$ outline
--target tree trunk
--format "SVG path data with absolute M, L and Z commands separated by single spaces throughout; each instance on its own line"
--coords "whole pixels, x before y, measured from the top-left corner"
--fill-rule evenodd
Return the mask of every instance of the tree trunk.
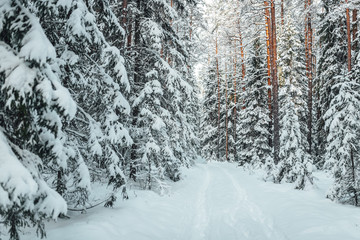
M 217 150 L 218 160 L 220 160 L 220 82 L 219 69 L 218 52 L 218 44 L 217 31 L 216 34 L 216 72 L 218 84 L 218 123 L 218 139 Z
M 267 1 L 264 1 L 265 9 L 265 19 L 266 35 L 267 55 L 267 62 L 268 90 L 268 99 L 269 115 L 270 119 L 269 128 L 269 132 L 272 133 L 272 103 L 271 88 L 272 84 L 271 79 L 271 68 L 270 49 L 270 27 L 271 29 L 270 20 L 270 16 L 269 5 Z M 272 146 L 272 138 L 273 137 L 269 136 L 269 146 Z
M 226 131 L 226 161 L 230 160 L 228 158 L 228 83 L 228 79 L 227 64 L 225 64 L 225 95 L 226 109 L 225 113 L 226 113 L 225 125 Z
M 242 76 L 242 81 L 243 87 L 242 89 L 244 93 L 246 89 L 245 88 L 245 78 L 246 72 L 245 63 L 244 48 L 243 44 L 241 31 L 239 29 L 239 39 L 240 43 L 241 59 Z M 245 103 L 245 99 L 243 99 L 243 105 L 242 109 L 244 109 L 246 108 Z M 240 22 L 239 25 L 240 27 Z
M 125 48 L 126 47 L 129 49 L 131 46 L 131 42 L 132 38 L 131 33 L 132 24 L 129 20 L 128 15 L 129 12 L 127 8 L 128 8 L 128 0 L 124 0 L 122 6 L 122 12 L 121 10 L 122 17 L 122 21 L 121 21 L 123 29 L 125 30 L 126 34 L 125 38 L 124 39 L 121 44 L 121 46 Z M 126 52 L 126 48 L 124 51 Z
M 132 146 L 131 156 L 130 171 L 130 175 L 129 177 L 135 181 L 136 181 L 136 176 L 137 168 L 136 170 L 137 152 L 137 142 L 135 137 Z M 141 78 L 140 75 L 139 54 L 136 54 L 134 62 L 134 70 L 133 74 L 134 84 L 134 88 L 136 88 L 140 83 Z M 134 32 L 135 32 L 134 39 L 134 43 L 135 49 L 136 47 L 139 52 L 140 46 L 140 21 L 139 17 L 135 18 Z M 132 124 L 133 128 L 137 128 L 137 121 L 139 114 L 139 109 L 138 107 L 134 107 L 133 109 L 132 107 Z M 141 0 L 136 0 L 137 9 L 142 9 L 142 2 Z
M 350 16 L 350 12 L 349 8 L 346 8 L 346 16 L 347 34 L 347 48 L 348 52 L 347 57 L 348 68 L 349 74 L 351 71 L 351 37 Z M 348 0 L 346 0 L 346 3 L 348 3 Z
M 312 152 L 312 112 L 313 92 L 312 94 L 313 88 L 312 84 L 313 72 L 313 58 L 312 54 L 313 36 L 313 32 L 312 28 L 311 19 L 310 7 L 312 3 L 311 0 L 305 0 L 305 12 L 307 12 L 305 16 L 305 46 L 306 68 L 306 75 L 308 79 L 308 123 L 307 121 L 308 134 L 307 139 L 309 147 L 308 151 L 310 155 Z
M 173 0 L 170 0 L 170 5 L 172 9 L 173 7 Z M 170 24 L 172 27 L 172 19 L 170 19 Z
M 352 175 L 354 186 L 354 194 L 355 206 L 358 206 L 358 199 L 356 185 L 356 178 L 355 169 L 354 156 L 353 149 L 351 149 L 351 153 L 350 158 L 351 156 L 352 171 Z
M 128 30 L 127 41 L 127 47 L 129 50 L 132 45 L 132 23 L 128 23 L 127 32 Z
M 353 20 L 353 50 L 355 51 L 357 48 L 357 43 L 356 39 L 357 33 L 357 11 L 355 8 L 353 11 L 352 22 Z
M 236 133 L 237 129 L 236 130 L 237 114 L 237 54 L 236 39 L 234 42 L 234 54 L 235 52 L 234 59 L 234 78 L 233 82 L 234 86 L 234 101 L 233 120 L 233 127 L 234 143 L 234 156 L 236 162 L 237 151 L 236 142 L 237 137 Z
M 128 2 L 127 0 L 123 0 L 122 11 L 122 22 L 123 26 L 121 26 L 125 29 L 126 28 L 127 18 L 127 12 L 128 12 L 127 8 Z
M 281 25 L 284 26 L 284 0 L 281 0 Z
M 277 52 L 276 29 L 276 25 L 275 4 L 275 0 L 271 0 L 271 4 L 270 13 L 271 14 L 270 43 L 271 75 L 272 77 L 272 106 L 273 126 L 273 141 L 274 157 L 274 161 L 276 165 L 279 161 L 280 139 L 279 130 L 280 132 L 279 125 L 279 115 L 278 94 L 278 90 L 277 67 Z
M 351 52 L 352 48 L 351 43 L 351 33 L 350 16 L 350 12 L 349 8 L 346 8 L 346 14 L 347 34 L 347 49 L 348 54 L 347 58 L 348 66 L 348 71 L 350 75 L 350 73 L 352 68 L 351 63 Z M 354 156 L 354 152 L 352 148 L 351 147 L 350 157 L 352 172 L 352 178 L 354 186 L 354 194 L 355 206 L 359 205 L 358 204 L 357 192 L 356 187 L 356 178 L 355 169 Z M 356 21 L 356 17 L 357 19 L 356 13 L 353 12 L 353 22 L 357 22 Z M 354 27 L 353 33 L 353 37 L 355 40 L 356 33 L 356 31 Z M 348 0 L 346 0 L 346 3 L 348 3 Z
M 172 60 L 170 54 L 171 53 L 167 53 L 168 57 L 167 58 L 168 63 L 171 67 Z M 170 0 L 170 7 L 173 8 L 173 0 Z M 172 28 L 173 24 L 173 20 L 171 19 L 170 19 L 170 25 Z M 172 45 L 172 41 L 170 39 L 169 44 L 170 45 Z M 162 49 L 160 50 L 163 50 L 163 46 Z

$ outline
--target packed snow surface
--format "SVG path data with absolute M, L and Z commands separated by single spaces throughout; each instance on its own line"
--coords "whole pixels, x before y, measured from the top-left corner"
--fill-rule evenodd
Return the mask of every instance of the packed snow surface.
M 85 214 L 71 215 L 71 220 L 61 220 L 57 223 L 48 223 L 47 228 L 49 240 L 118 240 L 122 239 L 135 240 L 268 240 L 360 240 L 360 209 L 354 207 L 337 204 L 325 198 L 326 190 L 332 181 L 322 173 L 317 174 L 316 187 L 304 191 L 294 190 L 291 184 L 275 184 L 261 181 L 260 174 L 250 174 L 230 163 L 212 163 L 199 163 L 193 168 L 184 170 L 184 176 L 182 181 L 172 184 L 171 191 L 162 197 L 150 191 L 129 190 L 130 201 L 120 201 L 114 209 L 99 207 L 90 210 Z M 24 239 L 34 239 L 34 233 L 27 231 Z

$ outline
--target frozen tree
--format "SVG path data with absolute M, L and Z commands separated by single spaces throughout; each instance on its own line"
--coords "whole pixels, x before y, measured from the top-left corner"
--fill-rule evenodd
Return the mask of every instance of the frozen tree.
M 312 161 L 310 156 L 307 151 L 306 126 L 306 115 L 305 111 L 306 107 L 306 100 L 303 98 L 307 91 L 304 73 L 304 61 L 300 54 L 301 50 L 300 36 L 293 25 L 291 19 L 287 19 L 285 27 L 285 31 L 280 40 L 279 55 L 280 53 L 279 64 L 281 68 L 281 74 L 280 76 L 284 83 L 280 93 L 280 124 L 281 128 L 280 133 L 280 160 L 276 167 L 275 182 L 295 182 L 295 188 L 302 189 L 308 185 L 313 183 L 312 170 Z
M 172 5 L 162 1 L 151 1 L 147 3 L 136 1 L 134 7 L 134 22 L 131 27 L 134 31 L 130 52 L 132 73 L 130 78 L 134 88 L 135 95 L 131 97 L 132 107 L 132 126 L 131 130 L 134 141 L 131 154 L 131 161 L 129 165 L 132 179 L 140 183 L 143 187 L 163 190 L 163 180 L 169 178 L 175 181 L 179 179 L 179 166 L 184 165 L 190 165 L 194 159 L 195 149 L 194 124 L 189 121 L 195 112 L 191 106 L 196 106 L 196 99 L 194 84 L 188 69 L 189 54 L 187 51 L 185 33 L 176 29 L 181 29 L 181 16 L 186 13 L 182 12 L 191 9 L 190 3 L 181 1 L 174 1 Z M 188 155 L 184 149 L 193 149 Z
M 321 20 L 319 26 L 319 39 L 321 46 L 319 53 L 317 68 L 317 77 L 315 87 L 318 100 L 316 101 L 317 111 L 316 134 L 316 141 L 318 144 L 315 149 L 315 153 L 317 157 L 316 161 L 320 162 L 320 165 L 325 163 L 326 144 L 328 132 L 326 130 L 323 116 L 329 108 L 331 100 L 338 94 L 338 88 L 331 88 L 339 82 L 339 77 L 346 68 L 347 55 L 346 46 L 346 29 L 342 26 L 346 26 L 345 15 L 345 9 L 340 8 L 339 3 L 331 0 L 322 0 L 323 13 L 320 16 Z
M 9 235 L 10 239 L 20 239 L 19 232 L 19 228 L 32 225 L 37 227 L 37 232 L 40 237 L 46 236 L 44 226 L 43 219 L 48 218 L 56 219 L 61 214 L 65 214 L 67 210 L 67 206 L 65 200 L 56 192 L 48 186 L 39 174 L 40 170 L 38 166 L 42 165 L 41 160 L 38 156 L 26 150 L 21 149 L 9 141 L 0 128 L 0 149 L 2 154 L 0 158 L 0 215 L 2 218 L 2 224 L 9 229 Z M 16 155 L 14 152 L 12 149 L 16 150 Z
M 1 89 L 0 102 L 0 142 L 2 155 L 0 163 L 1 167 L 0 180 L 0 214 L 4 219 L 5 226 L 9 226 L 10 239 L 19 239 L 18 228 L 32 224 L 37 225 L 41 237 L 45 235 L 42 219 L 50 217 L 56 219 L 60 213 L 66 213 L 66 204 L 63 198 L 45 183 L 44 176 L 48 169 L 58 172 L 64 172 L 68 167 L 68 160 L 71 150 L 69 141 L 64 131 L 65 122 L 74 118 L 76 111 L 76 106 L 67 89 L 62 86 L 61 82 L 55 72 L 58 67 L 55 49 L 46 36 L 35 15 L 25 6 L 18 1 L 4 1 L 0 6 L 0 85 Z
M 266 159 L 270 157 L 271 153 L 271 148 L 269 144 L 269 125 L 270 121 L 268 103 L 268 95 L 266 62 L 265 53 L 264 54 L 265 47 L 259 36 L 254 41 L 251 49 L 249 52 L 249 58 L 246 78 L 245 93 L 245 104 L 246 108 L 242 111 L 239 125 L 241 130 L 239 132 L 240 137 L 239 142 L 240 147 L 239 160 L 240 165 L 249 164 L 253 166 L 253 168 L 259 168 L 264 164 Z
M 123 157 L 122 149 L 129 146 L 132 142 L 125 124 L 126 118 L 130 112 L 130 106 L 123 93 L 131 90 L 124 64 L 124 60 L 120 53 L 119 49 L 108 43 L 103 33 L 109 34 L 105 24 L 113 27 L 114 34 L 121 32 L 121 28 L 115 18 L 107 1 L 101 1 L 94 5 L 92 2 L 78 0 L 70 1 L 55 1 L 35 1 L 36 13 L 49 39 L 56 48 L 57 61 L 59 66 L 56 71 L 62 82 L 69 90 L 78 107 L 76 118 L 68 124 L 65 130 L 70 138 L 73 149 L 69 157 L 71 161 L 70 168 L 63 173 L 57 175 L 57 182 L 64 182 L 62 193 L 71 205 L 84 207 L 91 191 L 91 181 L 104 181 L 113 186 L 114 191 L 124 186 L 125 182 L 125 176 L 122 169 Z
M 301 35 L 298 30 L 293 23 L 292 19 L 290 17 L 286 19 L 284 27 L 284 31 L 283 35 L 279 39 L 279 63 L 280 71 L 279 78 L 281 83 L 285 84 L 286 79 L 290 79 L 290 82 L 292 86 L 293 96 L 292 96 L 296 109 L 299 118 L 299 122 L 303 140 L 302 144 L 306 150 L 309 146 L 307 141 L 308 131 L 307 123 L 308 113 L 307 105 L 308 101 L 308 82 L 305 70 L 306 69 L 304 55 L 304 49 L 301 42 Z M 286 111 L 286 109 L 282 109 L 282 111 Z
M 327 139 L 326 155 L 325 156 L 327 168 L 331 167 L 335 178 L 335 181 L 328 194 L 329 198 L 334 199 L 342 203 L 349 203 L 358 206 L 360 188 L 359 187 L 359 178 L 360 176 L 358 154 L 359 145 L 358 141 L 359 137 L 359 121 L 360 119 L 359 84 L 349 81 L 344 75 L 344 82 L 338 84 L 332 87 L 335 88 L 339 88 L 339 92 L 335 98 L 331 101 L 329 110 L 324 115 L 326 129 L 329 133 Z
M 210 67 L 207 72 L 203 73 L 205 77 L 203 81 L 205 92 L 202 102 L 202 115 L 201 134 L 202 156 L 207 159 L 216 159 L 217 157 L 217 108 L 216 85 L 216 75 L 214 65 L 214 63 L 208 67 Z
M 73 210 L 84 210 L 93 205 L 91 185 L 96 182 L 104 187 L 109 184 L 110 189 L 104 198 L 105 206 L 113 206 L 118 190 L 126 194 L 127 177 L 135 180 L 147 188 L 165 190 L 165 179 L 180 180 L 180 166 L 191 166 L 197 157 L 199 144 L 197 127 L 199 110 L 198 89 L 191 64 L 196 61 L 191 39 L 197 39 L 195 28 L 199 23 L 199 11 L 195 8 L 198 1 L 152 1 L 146 2 L 137 0 L 121 1 L 110 0 L 92 1 L 74 0 L 26 1 L 8 0 L 0 3 L 0 138 L 0 147 L 7 155 L 0 162 L 0 214 L 13 239 L 19 239 L 18 226 L 37 225 L 42 236 L 45 234 L 42 219 L 55 218 L 66 213 L 67 204 Z M 20 182 L 18 187 L 13 181 Z
M 300 123 L 298 115 L 298 110 L 295 105 L 293 97 L 297 91 L 295 86 L 289 82 L 291 81 L 288 77 L 285 81 L 285 86 L 281 88 L 280 96 L 282 109 L 280 125 L 281 123 L 280 140 L 280 160 L 276 167 L 275 174 L 276 178 L 275 181 L 280 182 L 288 182 L 295 183 L 295 188 L 299 189 L 303 189 L 308 185 L 313 183 L 312 170 L 313 167 L 310 155 L 307 152 L 304 146 L 304 138 L 300 128 Z

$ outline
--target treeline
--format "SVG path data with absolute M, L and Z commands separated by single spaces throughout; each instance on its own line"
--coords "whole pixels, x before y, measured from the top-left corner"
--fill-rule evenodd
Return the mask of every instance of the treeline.
M 360 189 L 359 128 L 360 128 L 359 47 L 358 20 L 357 13 L 360 8 L 360 2 L 356 0 L 337 1 L 327 0 L 316 2 L 309 0 L 301 0 L 293 1 L 281 0 L 258 1 L 235 0 L 231 1 L 215 1 L 207 8 L 208 14 L 207 23 L 211 40 L 208 45 L 208 62 L 203 67 L 204 87 L 202 130 L 202 153 L 209 159 L 216 159 L 222 161 L 234 161 L 251 169 L 266 169 L 266 179 L 277 183 L 286 182 L 294 183 L 295 188 L 303 189 L 313 183 L 313 171 L 317 169 L 331 172 L 334 178 L 334 182 L 326 197 L 344 203 L 359 206 Z
M 117 196 L 127 197 L 126 188 L 127 184 L 161 192 L 166 188 L 165 179 L 176 181 L 180 179 L 180 167 L 192 165 L 199 148 L 197 133 L 199 105 L 198 90 L 192 71 L 194 29 L 198 22 L 197 1 L 191 0 L 146 1 L 138 0 L 69 0 L 65 1 L 55 0 L 4 0 L 0 4 L 0 223 L 4 226 L 10 239 L 19 239 L 19 227 L 34 226 L 41 237 L 45 236 L 43 220 L 65 215 L 67 208 L 81 211 L 94 204 L 91 197 L 93 185 L 107 187 L 107 196 L 101 196 L 106 206 L 113 206 Z

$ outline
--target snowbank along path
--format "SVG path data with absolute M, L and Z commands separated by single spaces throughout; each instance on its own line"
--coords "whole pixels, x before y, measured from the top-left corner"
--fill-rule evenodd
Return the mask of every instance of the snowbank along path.
M 119 240 L 123 239 L 132 240 L 266 240 L 360 240 L 360 209 L 353 207 L 336 204 L 324 198 L 321 187 L 326 187 L 326 181 L 319 183 L 320 188 L 303 191 L 293 190 L 291 185 L 278 185 L 261 181 L 255 175 L 251 175 L 230 163 L 197 164 L 194 168 L 185 171 L 184 180 L 174 184 L 171 193 L 162 197 L 150 191 L 130 191 L 130 200 L 119 203 L 117 208 L 113 209 L 95 208 L 86 214 L 74 216 L 69 220 L 60 220 L 57 224 L 52 223 L 48 224 L 48 240 Z M 34 239 L 34 233 L 28 232 L 24 239 Z

